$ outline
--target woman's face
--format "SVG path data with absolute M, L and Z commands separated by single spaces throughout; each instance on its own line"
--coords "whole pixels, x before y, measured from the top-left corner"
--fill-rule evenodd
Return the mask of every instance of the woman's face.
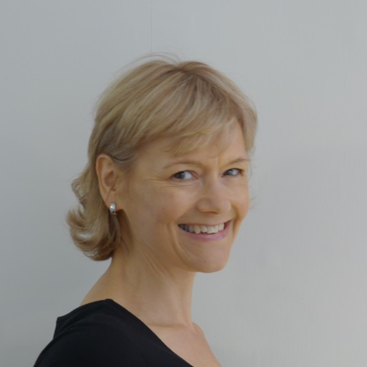
M 160 267 L 167 268 L 174 267 L 191 271 L 211 272 L 219 270 L 224 267 L 228 259 L 231 247 L 241 224 L 249 209 L 248 184 L 246 174 L 248 163 L 241 127 L 237 123 L 231 132 L 231 136 L 224 140 L 220 136 L 209 144 L 179 156 L 170 148 L 172 143 L 169 138 L 162 138 L 147 144 L 140 150 L 132 171 L 126 179 L 128 187 L 122 184 L 119 190 L 117 199 L 123 212 L 120 218 L 124 239 L 131 251 L 131 255 Z

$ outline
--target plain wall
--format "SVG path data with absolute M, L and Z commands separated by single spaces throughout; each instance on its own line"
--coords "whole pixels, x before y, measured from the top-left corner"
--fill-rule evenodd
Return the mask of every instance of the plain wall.
M 243 367 L 365 367 L 367 363 L 367 163 L 367 21 L 367 2 L 363 0 L 263 0 L 253 1 L 227 0 L 43 1 L 1 1 L 0 18 L 1 60 L 0 77 L 1 230 L 0 287 L 0 366 L 31 366 L 42 349 L 52 337 L 56 317 L 74 309 L 109 264 L 89 261 L 71 243 L 64 219 L 67 210 L 76 203 L 69 185 L 85 164 L 87 144 L 93 121 L 93 106 L 98 96 L 125 63 L 151 52 L 171 52 L 184 59 L 202 60 L 225 72 L 253 99 L 259 111 L 259 126 L 251 178 L 252 207 L 235 244 L 229 265 L 221 272 L 197 277 L 193 307 L 194 320 L 203 328 L 215 353 L 224 366 Z

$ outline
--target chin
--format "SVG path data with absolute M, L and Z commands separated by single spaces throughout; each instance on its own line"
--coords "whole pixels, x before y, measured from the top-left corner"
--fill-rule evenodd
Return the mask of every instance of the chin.
M 230 256 L 226 256 L 220 259 L 217 258 L 204 261 L 202 261 L 195 266 L 196 270 L 196 272 L 207 273 L 212 273 L 217 272 L 221 270 L 225 267 L 228 262 Z
M 221 270 L 226 266 L 224 265 L 222 266 L 215 266 L 208 268 L 202 269 L 197 272 L 199 272 L 208 274 L 217 272 Z

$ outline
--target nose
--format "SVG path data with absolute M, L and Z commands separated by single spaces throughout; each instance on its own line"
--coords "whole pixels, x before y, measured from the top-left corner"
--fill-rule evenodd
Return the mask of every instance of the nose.
M 230 194 L 227 188 L 220 184 L 220 179 L 210 179 L 203 185 L 200 193 L 200 197 L 196 205 L 198 210 L 203 213 L 223 214 L 229 212 L 231 209 L 231 203 Z

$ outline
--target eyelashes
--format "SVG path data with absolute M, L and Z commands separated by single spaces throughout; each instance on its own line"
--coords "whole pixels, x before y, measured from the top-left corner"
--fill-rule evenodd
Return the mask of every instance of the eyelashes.
M 224 173 L 230 176 L 238 176 L 243 174 L 243 170 L 238 168 L 232 168 L 228 170 Z
M 191 171 L 187 170 L 183 170 L 176 173 L 172 175 L 172 178 L 176 180 L 182 181 L 195 179 L 195 174 Z M 224 176 L 231 176 L 235 177 L 239 176 L 243 176 L 245 172 L 243 169 L 236 168 L 232 168 L 227 170 L 226 170 L 223 175 Z
M 184 171 L 180 171 L 174 174 L 172 177 L 178 180 L 184 180 L 193 179 L 194 177 L 191 171 L 187 171 L 188 170 Z

